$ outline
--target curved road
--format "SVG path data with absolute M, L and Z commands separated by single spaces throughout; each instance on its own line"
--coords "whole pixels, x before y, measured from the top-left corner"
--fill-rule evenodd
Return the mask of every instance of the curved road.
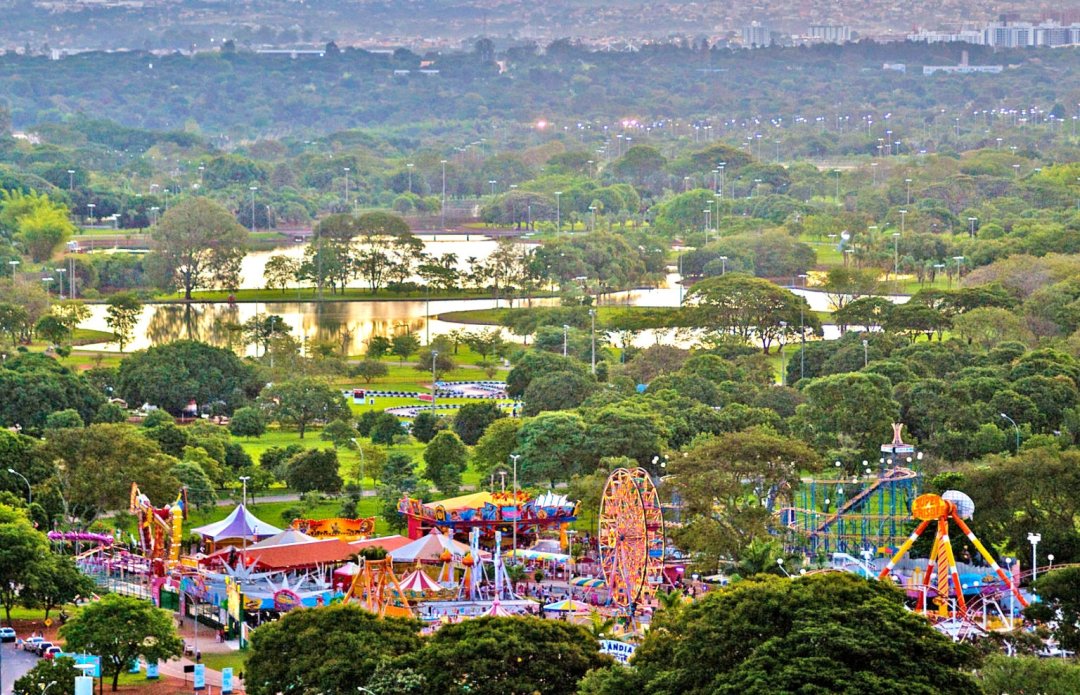
M 38 660 L 36 655 L 15 648 L 15 643 L 5 643 L 0 646 L 0 653 L 2 653 L 2 679 L 0 679 L 0 694 L 7 695 L 12 692 L 14 682 L 34 667 Z

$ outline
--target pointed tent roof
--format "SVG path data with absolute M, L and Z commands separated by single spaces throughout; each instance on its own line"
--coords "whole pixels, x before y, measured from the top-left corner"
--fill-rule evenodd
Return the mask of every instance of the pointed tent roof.
M 589 612 L 591 609 L 589 605 L 582 602 L 569 599 L 564 600 L 548 604 L 543 607 L 544 611 L 565 612 L 571 612 L 578 613 Z
M 317 539 L 290 527 L 277 534 L 264 539 L 250 546 L 249 549 L 254 549 L 299 543 L 307 543 L 317 540 Z
M 429 534 L 408 544 L 391 551 L 388 555 L 396 562 L 440 562 L 443 551 L 448 550 L 455 559 L 460 559 L 470 552 L 469 546 L 440 533 L 437 529 L 433 529 Z M 490 554 L 481 551 L 481 557 L 486 558 L 490 557 Z
M 239 538 L 248 538 L 263 539 L 280 533 L 281 529 L 260 520 L 247 510 L 244 504 L 239 505 L 223 520 L 192 529 L 192 531 L 216 543 L 224 539 Z
M 418 593 L 435 592 L 444 591 L 443 587 L 432 579 L 422 570 L 418 568 L 401 579 L 399 583 L 403 591 Z
M 390 535 L 388 536 L 377 537 L 354 541 L 349 543 L 357 552 L 368 547 L 381 547 L 389 553 L 412 542 L 412 539 L 399 535 Z
M 488 609 L 481 614 L 481 617 L 510 617 L 512 614 L 502 607 L 498 598 L 496 598 Z

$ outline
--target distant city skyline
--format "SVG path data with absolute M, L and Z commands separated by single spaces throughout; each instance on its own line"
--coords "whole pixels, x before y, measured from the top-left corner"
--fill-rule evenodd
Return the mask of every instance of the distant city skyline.
M 882 0 L 762 0 L 754 3 L 646 2 L 615 0 L 598 5 L 584 0 L 557 0 L 541 3 L 464 0 L 450 4 L 439 0 L 394 4 L 329 0 L 315 4 L 275 0 L 261 0 L 257 3 L 207 2 L 193 3 L 171 0 L 0 0 L 6 19 L 0 26 L 0 48 L 7 50 L 120 49 L 212 50 L 228 39 L 250 47 L 312 47 L 334 41 L 343 46 L 405 46 L 415 50 L 454 50 L 485 36 L 503 44 L 527 41 L 546 43 L 564 37 L 602 48 L 627 48 L 644 41 L 671 40 L 674 36 L 708 40 L 711 45 L 744 45 L 749 27 L 759 28 L 750 38 L 803 42 L 841 42 L 860 39 L 884 41 L 902 40 L 920 32 L 956 33 L 1003 19 L 1037 24 L 1049 20 L 1064 24 L 1080 21 L 1080 8 L 1068 10 L 1048 1 L 1003 0 L 988 5 L 974 0 L 943 0 L 933 3 L 896 4 Z

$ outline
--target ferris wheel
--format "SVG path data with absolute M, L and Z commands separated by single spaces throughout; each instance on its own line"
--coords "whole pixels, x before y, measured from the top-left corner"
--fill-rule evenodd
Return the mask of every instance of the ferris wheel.
M 612 472 L 605 485 L 600 507 L 598 540 L 600 563 L 613 603 L 623 608 L 634 607 L 644 599 L 654 594 L 662 580 L 664 556 L 664 521 L 657 491 L 647 471 L 641 468 L 631 469 L 619 468 Z

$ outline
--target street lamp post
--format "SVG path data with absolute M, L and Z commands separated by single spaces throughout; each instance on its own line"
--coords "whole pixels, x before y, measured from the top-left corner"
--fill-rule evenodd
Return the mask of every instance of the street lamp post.
M 905 178 L 906 188 L 906 205 L 910 206 L 911 202 L 911 188 L 912 178 Z
M 868 366 L 868 340 L 863 338 L 862 343 L 864 354 L 864 368 Z
M 957 269 L 957 283 L 958 287 L 960 286 L 961 272 L 961 265 L 965 257 L 961 255 L 957 256 L 953 256 L 953 260 L 956 261 Z
M 432 350 L 432 407 L 431 409 L 433 417 L 435 415 L 437 391 L 436 368 L 436 363 L 439 352 L 436 350 Z
M 1015 450 L 1017 455 L 1018 455 L 1020 444 L 1020 431 L 1017 424 L 1015 420 L 1005 413 L 1001 411 L 1000 416 L 1010 422 L 1014 428 L 1015 432 Z
M 594 377 L 596 373 L 596 352 L 595 327 L 596 309 L 590 309 L 589 313 L 591 320 L 591 372 Z
M 556 198 L 557 206 L 557 234 L 561 235 L 561 199 L 562 191 L 556 191 L 554 194 Z
M 726 275 L 726 263 L 729 257 L 725 256 L 720 256 L 720 260 L 722 261 L 722 275 Z
M 28 505 L 32 505 L 32 489 L 30 484 L 27 478 L 22 474 L 12 468 L 8 468 L 7 471 L 9 473 L 15 475 L 19 477 L 23 480 L 27 487 L 28 493 Z
M 238 478 L 242 483 L 242 505 L 246 506 L 246 491 L 247 483 L 250 479 L 250 476 L 241 476 Z
M 412 162 L 406 164 L 408 175 L 408 190 L 411 195 L 412 192 L 412 173 L 414 165 Z
M 969 236 L 974 239 L 975 233 L 975 224 L 978 218 L 976 217 L 968 217 L 969 225 Z
M 59 275 L 59 299 L 62 300 L 64 299 L 64 275 L 67 271 L 66 268 L 57 268 L 56 271 Z
M 256 230 L 255 211 L 255 194 L 259 187 L 253 185 L 248 187 L 251 192 L 251 232 L 254 234 Z
M 563 330 L 563 348 L 562 355 L 565 359 L 567 357 L 568 349 L 567 351 L 568 343 L 568 333 L 569 325 L 565 324 L 562 326 Z
M 898 242 L 901 235 L 900 233 L 893 233 L 894 245 L 894 279 L 898 279 Z
M 1034 582 L 1037 578 L 1037 546 L 1041 539 L 1041 534 L 1032 532 L 1027 534 L 1027 538 L 1032 547 L 1032 581 Z
M 442 175 L 442 182 L 441 205 L 440 211 L 441 215 L 441 227 L 444 232 L 445 230 L 446 187 L 446 168 L 447 160 L 440 160 Z
M 350 167 L 343 167 L 345 178 L 345 206 L 347 212 L 349 205 L 349 177 Z
M 901 233 L 904 233 L 906 230 L 906 215 L 908 212 L 908 210 L 904 209 L 897 210 L 901 216 L 901 220 L 902 224 L 901 229 Z
M 518 502 L 518 488 L 517 467 L 520 454 L 510 454 L 513 468 L 513 482 L 515 507 L 519 507 Z M 517 539 L 518 519 L 520 514 L 516 513 L 513 520 L 513 526 L 512 528 L 513 538 L 512 542 L 516 560 Z

